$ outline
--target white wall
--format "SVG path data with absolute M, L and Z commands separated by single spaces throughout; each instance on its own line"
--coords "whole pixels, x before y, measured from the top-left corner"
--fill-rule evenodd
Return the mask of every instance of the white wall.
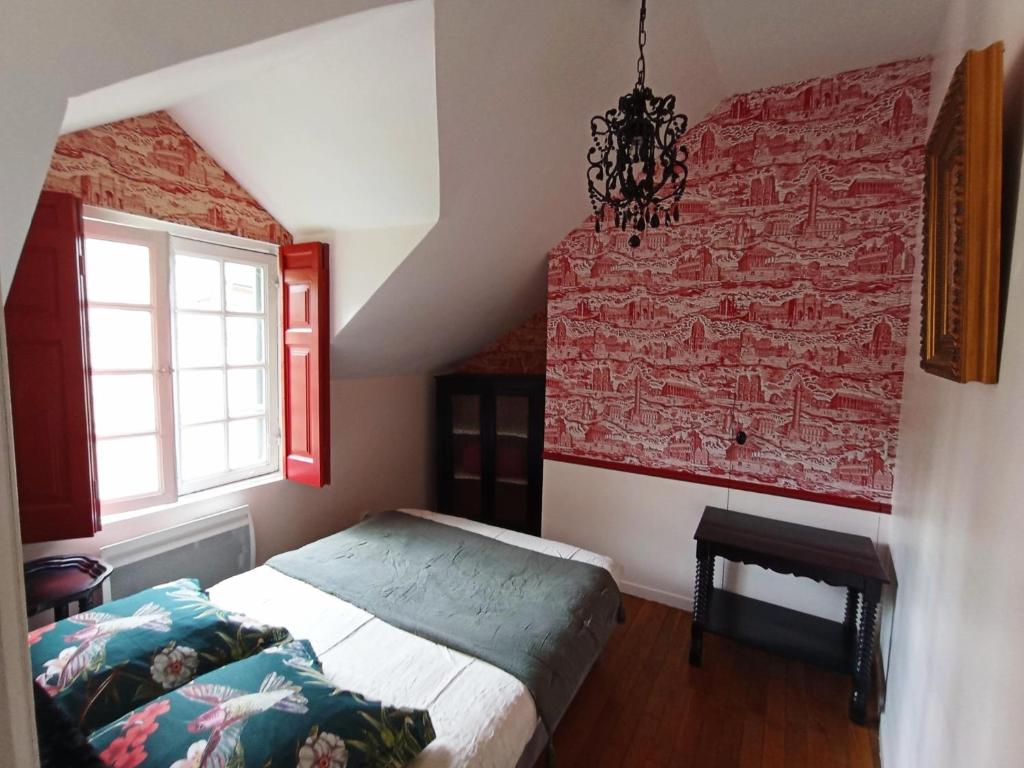
M 691 610 L 695 567 L 694 532 L 706 504 L 806 525 L 814 525 L 865 536 L 884 544 L 888 529 L 886 515 L 775 496 L 554 461 L 544 461 L 543 533 L 546 537 L 566 541 L 613 557 L 623 566 L 626 592 Z M 841 619 L 845 605 L 845 590 L 773 573 L 754 567 L 717 561 L 716 584 L 746 595 L 836 620 Z
M 1015 226 L 999 384 L 956 384 L 923 373 L 918 366 L 919 295 L 912 316 L 894 503 L 892 552 L 898 579 L 887 707 L 881 723 L 882 756 L 885 768 L 961 768 L 1001 768 L 1023 764 L 1024 730 L 1019 726 L 1024 708 L 1024 520 L 1024 452 L 1024 210 L 1021 187 L 1021 142 L 1024 129 L 1024 5 L 1018 0 L 953 0 L 936 54 L 932 88 L 934 116 L 952 72 L 967 48 L 980 48 L 1000 39 L 1005 41 L 1006 156 L 1004 201 L 1012 206 L 1003 221 Z
M 412 376 L 331 382 L 332 431 L 331 485 L 319 490 L 282 480 L 163 512 L 108 524 L 93 538 L 27 545 L 24 549 L 25 560 L 60 552 L 98 553 L 100 547 L 245 503 L 250 506 L 255 530 L 257 561 L 261 563 L 270 557 L 355 524 L 365 511 L 384 508 L 430 506 L 433 499 L 433 382 L 428 376 Z
M 0 313 L 0 615 L 3 619 L 0 623 L 0 754 L 11 761 L 10 765 L 28 768 L 38 763 L 28 648 L 25 640 L 27 629 L 24 585 L 22 568 L 20 535 L 12 451 L 13 437 L 11 430 L 10 399 L 3 313 Z
M 435 225 L 429 224 L 373 229 L 339 230 L 306 234 L 302 231 L 293 231 L 297 242 L 310 239 L 328 242 L 331 254 L 331 307 L 332 329 L 335 334 L 348 323 L 394 270 Z M 334 367 L 332 375 L 340 375 L 341 358 L 331 360 Z

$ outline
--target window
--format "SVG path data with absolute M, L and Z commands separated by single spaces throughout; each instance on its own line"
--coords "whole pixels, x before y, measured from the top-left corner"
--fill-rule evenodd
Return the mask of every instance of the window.
M 85 264 L 99 495 L 104 515 L 174 501 L 181 495 L 277 471 L 280 463 L 278 393 L 279 370 L 276 248 L 261 252 L 224 244 L 233 238 L 216 236 L 216 243 L 161 231 L 86 219 Z
M 184 493 L 277 469 L 277 457 L 271 462 L 269 417 L 276 414 L 276 386 L 271 393 L 270 381 L 277 379 L 276 329 L 268 299 L 268 264 L 245 256 L 236 249 L 172 237 L 173 325 L 177 416 L 179 487 Z M 276 418 L 273 426 L 276 446 Z

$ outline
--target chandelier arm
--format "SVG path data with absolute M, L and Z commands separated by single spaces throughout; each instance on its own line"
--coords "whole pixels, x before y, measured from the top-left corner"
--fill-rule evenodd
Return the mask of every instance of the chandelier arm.
M 594 116 L 591 120 L 591 129 L 592 135 L 607 135 L 611 134 L 613 129 L 614 115 L 615 110 L 611 110 L 603 116 Z
M 590 148 L 587 155 L 588 164 L 592 167 L 606 165 L 606 150 L 600 147 L 595 144 L 595 145 Z

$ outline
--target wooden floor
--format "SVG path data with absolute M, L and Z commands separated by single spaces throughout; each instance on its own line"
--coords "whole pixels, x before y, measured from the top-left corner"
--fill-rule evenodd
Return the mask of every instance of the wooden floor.
M 706 634 L 702 668 L 690 668 L 687 659 L 691 614 L 655 603 L 626 596 L 627 622 L 617 630 L 555 733 L 556 768 L 598 768 L 606 766 L 726 768 L 878 768 L 877 726 L 857 727 L 847 719 L 848 677 L 777 657 Z

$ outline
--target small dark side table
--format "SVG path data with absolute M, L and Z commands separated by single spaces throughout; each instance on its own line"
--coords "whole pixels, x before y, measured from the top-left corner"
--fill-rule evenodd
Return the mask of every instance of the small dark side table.
M 112 573 L 113 567 L 104 561 L 77 555 L 41 558 L 24 564 L 27 613 L 31 616 L 52 608 L 55 621 L 69 617 L 69 604 L 77 600 L 80 613 L 94 607 L 94 593 Z
M 889 580 L 872 541 L 868 538 L 739 513 L 708 506 L 705 510 L 694 537 L 697 543 L 697 565 L 689 661 L 692 666 L 701 666 L 704 631 L 712 632 L 766 650 L 853 675 L 849 707 L 850 719 L 861 725 L 865 722 L 873 659 L 877 611 L 883 585 Z M 716 557 L 811 579 L 847 589 L 844 622 L 834 622 L 713 587 Z

